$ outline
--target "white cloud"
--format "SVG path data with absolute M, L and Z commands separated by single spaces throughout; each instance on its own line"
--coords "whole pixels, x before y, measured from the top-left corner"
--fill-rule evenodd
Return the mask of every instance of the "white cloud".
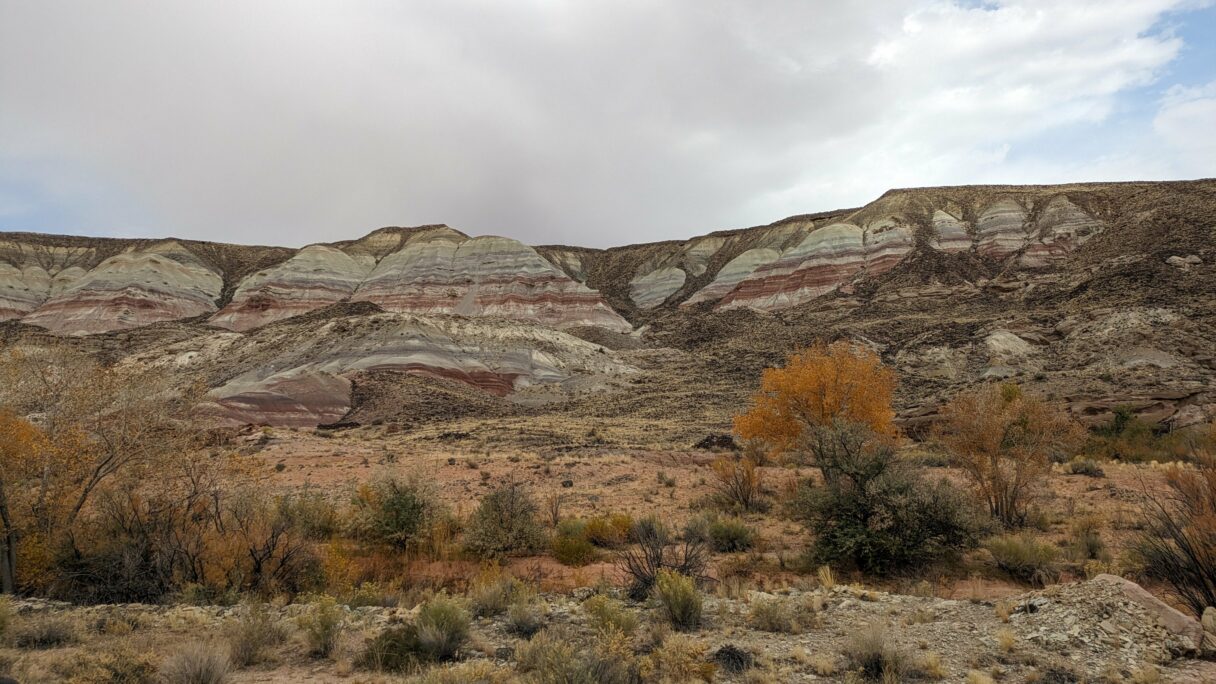
M 1178 160 L 1184 170 L 1195 175 L 1216 175 L 1216 81 L 1214 81 L 1203 86 L 1190 88 L 1174 87 L 1168 91 L 1153 121 L 1153 129 Z
M 121 231 L 290 244 L 347 238 L 381 225 L 445 221 L 472 233 L 507 233 L 528 241 L 604 245 L 673 237 L 867 201 L 891 186 L 998 181 L 1082 180 L 1113 168 L 1103 161 L 1078 158 L 1065 166 L 1039 163 L 1033 153 L 1036 135 L 1108 120 L 1121 93 L 1153 82 L 1181 48 L 1178 38 L 1152 28 L 1182 2 L 1014 1 L 984 5 L 898 0 L 854 3 L 603 0 L 455 1 L 432 3 L 288 1 L 147 3 L 143 2 L 0 2 L 0 177 L 20 178 L 90 218 L 79 224 L 27 228 L 75 231 Z M 1143 163 L 1166 176 L 1205 166 L 1171 147 Z M 1157 129 L 1186 130 L 1195 100 L 1158 119 Z

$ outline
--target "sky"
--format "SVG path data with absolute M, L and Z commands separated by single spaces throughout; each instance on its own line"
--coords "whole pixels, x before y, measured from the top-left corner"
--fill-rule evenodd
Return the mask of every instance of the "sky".
M 1216 8 L 1210 0 L 767 1 L 677 0 L 174 0 L 0 0 L 0 229 L 120 237 L 174 237 L 289 246 L 356 238 L 380 226 L 445 223 L 472 235 L 504 235 L 531 243 L 600 247 L 689 237 L 714 230 L 763 224 L 789 215 L 864 205 L 890 188 L 965 184 L 1184 179 L 1216 176 Z

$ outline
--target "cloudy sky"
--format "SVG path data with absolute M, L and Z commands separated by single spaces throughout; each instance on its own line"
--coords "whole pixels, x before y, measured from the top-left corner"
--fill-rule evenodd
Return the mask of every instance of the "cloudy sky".
M 864 204 L 894 186 L 1216 177 L 1216 6 L 1196 0 L 829 1 L 605 0 L 261 1 L 0 0 L 0 229 L 116 236 L 173 236 L 247 243 L 295 245 L 357 237 L 376 227 L 444 222 L 472 234 L 504 234 L 530 242 L 603 246 L 690 236 L 718 229 L 766 223 L 788 215 Z

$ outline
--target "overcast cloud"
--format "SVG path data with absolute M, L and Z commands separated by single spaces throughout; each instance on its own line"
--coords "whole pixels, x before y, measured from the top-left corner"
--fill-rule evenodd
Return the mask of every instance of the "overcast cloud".
M 672 238 L 772 221 L 787 215 L 864 204 L 891 187 L 980 183 L 1185 178 L 1216 176 L 1216 64 L 1188 58 L 1196 35 L 1216 38 L 1211 4 L 1194 0 L 946 2 L 871 0 L 863 3 L 634 0 L 227 2 L 0 0 L 0 229 L 130 236 L 164 236 L 289 245 L 354 238 L 380 226 L 444 222 L 472 234 L 505 234 L 528 242 L 603 246 Z

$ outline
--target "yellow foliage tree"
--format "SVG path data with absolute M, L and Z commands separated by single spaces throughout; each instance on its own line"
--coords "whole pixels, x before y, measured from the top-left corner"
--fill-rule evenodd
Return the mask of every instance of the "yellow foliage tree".
M 828 345 L 820 345 L 791 356 L 784 367 L 765 369 L 760 390 L 753 396 L 751 410 L 735 418 L 734 427 L 736 434 L 745 440 L 758 440 L 777 455 L 795 449 L 807 426 L 828 424 L 837 419 L 863 424 L 879 435 L 894 434 L 892 399 L 895 382 L 895 374 L 883 365 L 877 355 L 867 349 L 842 341 Z
M 39 471 L 39 459 L 46 451 L 47 443 L 42 431 L 32 424 L 8 411 L 0 411 L 0 593 L 11 593 L 15 590 L 18 542 L 22 532 L 19 528 L 13 498 L 17 494 L 21 484 Z

